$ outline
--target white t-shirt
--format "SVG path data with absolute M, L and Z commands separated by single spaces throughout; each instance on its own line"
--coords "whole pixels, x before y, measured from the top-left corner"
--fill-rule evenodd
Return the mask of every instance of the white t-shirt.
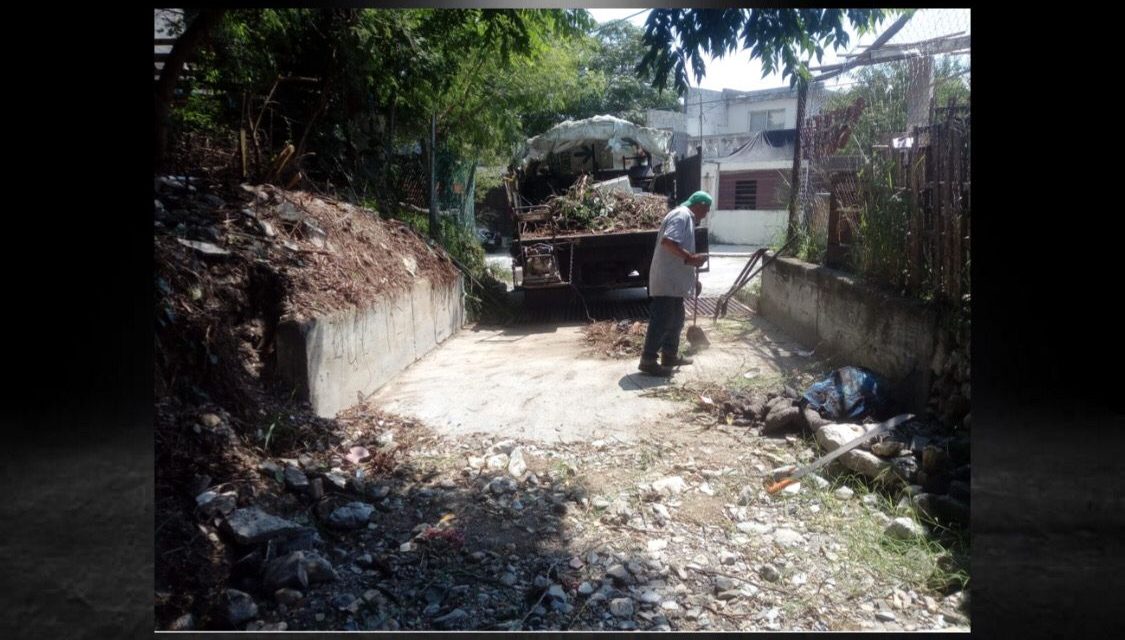
M 669 212 L 662 222 L 649 272 L 649 296 L 693 297 L 695 288 L 695 268 L 684 263 L 683 259 L 662 246 L 662 239 L 668 238 L 690 253 L 695 253 L 695 230 L 694 219 L 689 209 L 683 206 L 678 206 Z

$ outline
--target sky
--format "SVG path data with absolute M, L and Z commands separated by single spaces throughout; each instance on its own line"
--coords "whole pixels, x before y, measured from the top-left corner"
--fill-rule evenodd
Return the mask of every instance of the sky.
M 789 86 L 788 80 L 783 81 L 779 72 L 763 78 L 760 62 L 751 59 L 747 52 L 739 51 L 722 59 L 705 59 L 706 75 L 698 86 L 711 90 L 732 89 L 741 91 L 785 87 Z M 969 9 L 920 10 L 903 29 L 891 39 L 890 43 L 914 42 L 958 31 L 970 32 Z M 628 21 L 642 28 L 649 11 L 635 7 L 622 9 L 587 9 L 598 23 L 626 18 L 643 11 Z M 893 22 L 894 18 L 881 22 L 879 32 L 871 33 L 857 39 L 855 32 L 849 26 L 847 30 L 851 39 L 847 49 L 841 49 L 839 54 L 854 51 L 862 51 L 856 45 L 868 45 L 876 39 L 879 33 Z M 819 63 L 814 59 L 810 66 L 826 65 L 845 61 L 829 47 Z M 694 74 L 691 78 L 694 86 Z

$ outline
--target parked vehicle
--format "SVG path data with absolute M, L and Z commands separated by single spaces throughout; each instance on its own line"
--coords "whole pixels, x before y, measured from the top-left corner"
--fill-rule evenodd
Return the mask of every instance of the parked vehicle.
M 519 167 L 505 177 L 510 213 L 516 225 L 511 250 L 517 290 L 537 290 L 568 287 L 583 289 L 647 287 L 649 268 L 659 232 L 659 217 L 646 228 L 611 231 L 588 229 L 559 230 L 549 222 L 550 213 L 545 203 L 553 196 L 564 192 L 579 179 L 588 181 L 592 188 L 608 193 L 663 195 L 667 198 L 665 212 L 674 206 L 677 186 L 674 155 L 671 150 L 671 133 L 644 127 L 607 115 L 576 121 L 567 121 L 527 141 L 527 150 Z M 706 253 L 708 245 L 707 228 L 696 228 L 696 252 Z

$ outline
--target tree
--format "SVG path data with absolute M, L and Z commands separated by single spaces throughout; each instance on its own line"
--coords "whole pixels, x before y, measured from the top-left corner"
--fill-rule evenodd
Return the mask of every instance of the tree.
M 814 54 L 819 62 L 827 45 L 837 50 L 848 45 L 850 39 L 845 28 L 845 18 L 861 35 L 875 28 L 888 14 L 898 10 L 864 9 L 735 9 L 653 9 L 645 22 L 644 44 L 647 50 L 636 71 L 641 74 L 652 74 L 654 86 L 664 88 L 671 74 L 674 88 L 681 94 L 688 86 L 687 63 L 690 59 L 697 84 L 705 75 L 704 53 L 718 59 L 742 49 L 749 49 L 752 58 L 761 61 L 764 77 L 778 71 L 793 84 L 800 80 L 807 82 L 811 77 L 807 64 Z
M 829 111 L 848 107 L 862 97 L 865 107 L 852 128 L 848 142 L 838 154 L 869 156 L 872 145 L 889 143 L 889 138 L 907 133 L 907 96 L 912 74 L 918 71 L 909 61 L 896 61 L 862 67 L 856 73 L 856 83 L 846 90 L 833 94 L 825 101 L 824 110 Z M 970 92 L 967 82 L 969 69 L 954 56 L 939 56 L 933 67 L 934 105 L 943 108 L 952 97 L 962 106 L 968 103 Z
M 166 60 L 154 90 L 154 119 L 155 133 L 154 168 L 158 171 L 163 168 L 167 147 L 169 113 L 176 86 L 185 63 L 200 46 L 214 26 L 219 22 L 226 10 L 220 9 L 204 9 L 195 15 L 173 46 Z

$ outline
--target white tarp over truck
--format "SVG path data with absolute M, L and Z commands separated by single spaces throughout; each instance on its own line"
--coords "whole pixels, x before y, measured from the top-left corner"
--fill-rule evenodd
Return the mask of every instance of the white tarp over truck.
M 669 173 L 675 170 L 671 132 L 641 126 L 613 116 L 602 115 L 580 120 L 567 120 L 557 125 L 544 133 L 527 140 L 521 166 L 525 168 L 530 162 L 542 160 L 551 154 L 557 154 L 569 151 L 579 151 L 585 146 L 600 142 L 614 155 L 614 167 L 621 167 L 623 157 L 637 156 L 646 151 L 651 156 L 653 165 L 663 165 L 662 172 Z

